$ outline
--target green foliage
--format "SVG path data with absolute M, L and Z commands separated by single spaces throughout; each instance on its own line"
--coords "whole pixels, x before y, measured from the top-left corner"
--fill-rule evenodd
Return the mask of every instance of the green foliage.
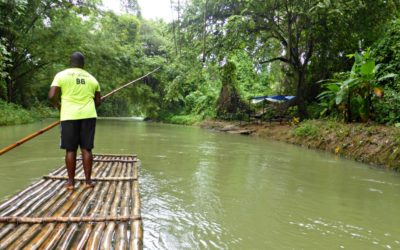
M 5 102 L 0 100 L 0 125 L 14 125 L 19 124 L 30 123 L 40 119 L 58 116 L 58 112 L 46 106 L 41 105 L 37 105 L 29 110 L 25 109 L 19 105 L 14 104 Z
M 11 125 L 29 123 L 34 121 L 33 117 L 32 117 L 28 111 L 24 109 L 20 106 L 15 104 L 9 104 L 3 101 L 0 101 L 0 125 Z
M 377 100 L 375 100 L 374 105 L 374 109 L 375 113 L 374 116 L 374 120 L 380 123 L 389 125 L 400 122 L 400 91 L 389 87 L 385 87 L 384 90 L 384 94 L 385 92 L 384 98 Z
M 372 102 L 372 93 L 381 91 L 378 88 L 378 82 L 382 79 L 387 79 L 396 75 L 392 74 L 384 76 L 380 79 L 376 79 L 375 74 L 380 65 L 376 65 L 374 60 L 371 58 L 369 49 L 361 54 L 357 53 L 348 56 L 353 59 L 354 57 L 355 61 L 347 79 L 335 82 L 329 82 L 325 84 L 326 90 L 319 95 L 325 110 L 332 110 L 335 106 L 344 113 L 344 119 L 348 121 L 361 119 L 362 121 L 366 121 L 370 119 L 370 115 Z
M 384 98 L 380 99 L 375 99 L 373 103 L 375 111 L 375 120 L 381 123 L 392 124 L 400 122 L 399 107 L 400 109 L 400 77 L 396 77 L 386 78 L 385 76 L 390 76 L 394 73 L 400 72 L 400 18 L 392 22 L 388 28 L 386 34 L 377 43 L 372 52 L 377 61 L 381 66 L 377 72 L 377 76 L 380 80 L 378 84 L 384 88 Z
M 293 134 L 298 137 L 309 137 L 314 138 L 320 135 L 320 128 L 314 123 L 310 120 L 311 121 L 305 121 L 301 123 L 295 128 L 293 130 Z
M 175 116 L 171 116 L 164 120 L 166 121 L 173 124 L 188 125 L 192 125 L 202 120 L 203 118 L 203 117 L 195 115 L 173 115 Z
M 321 117 L 321 113 L 323 113 L 324 107 L 322 106 L 318 103 L 312 103 L 307 106 L 307 112 L 309 116 L 310 119 L 317 119 Z

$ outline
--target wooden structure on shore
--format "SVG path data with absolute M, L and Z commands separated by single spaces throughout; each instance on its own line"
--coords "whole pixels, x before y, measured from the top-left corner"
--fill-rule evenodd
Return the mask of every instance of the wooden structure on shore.
M 77 164 L 75 190 L 71 191 L 63 187 L 67 178 L 66 167 L 61 167 L 37 182 L 28 187 L 4 202 L 0 204 L 0 249 L 135 249 L 142 249 L 143 237 L 142 223 L 140 213 L 140 201 L 138 177 L 139 162 L 135 155 L 117 155 L 103 154 L 94 156 L 92 178 L 96 183 L 95 188 L 85 188 L 83 184 L 84 176 L 81 159 Z

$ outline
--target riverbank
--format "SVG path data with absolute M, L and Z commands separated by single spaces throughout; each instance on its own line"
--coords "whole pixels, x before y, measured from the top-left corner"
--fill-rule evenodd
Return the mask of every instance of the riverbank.
M 295 125 L 292 123 L 282 123 L 276 122 L 270 123 L 266 122 L 261 124 L 257 123 L 234 122 L 230 122 L 214 120 L 205 120 L 199 125 L 203 128 L 210 129 L 236 134 L 243 134 L 276 140 L 303 146 L 308 148 L 328 151 L 346 158 L 392 170 L 400 171 L 400 128 L 392 127 L 370 124 L 346 124 L 333 121 L 309 120 Z
M 25 109 L 21 106 L 16 104 L 10 103 L 5 102 L 0 100 L 0 126 L 9 125 L 15 125 L 31 123 L 37 121 L 41 120 L 45 118 L 54 118 L 59 117 L 58 110 L 52 109 L 51 108 L 39 103 L 35 105 L 30 109 Z

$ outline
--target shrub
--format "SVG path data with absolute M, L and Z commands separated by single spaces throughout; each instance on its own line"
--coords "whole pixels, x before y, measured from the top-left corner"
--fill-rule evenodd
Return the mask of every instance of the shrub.
M 35 107 L 29 110 L 24 109 L 22 106 L 16 104 L 10 103 L 5 102 L 0 100 L 0 125 L 14 125 L 21 124 L 30 123 L 43 118 L 54 117 L 58 117 L 58 111 L 52 109 L 42 104 L 36 104 Z
M 186 125 L 192 125 L 202 120 L 202 118 L 201 116 L 191 115 L 174 115 L 176 116 L 172 116 L 166 119 L 167 122 L 175 124 Z
M 301 137 L 310 137 L 314 138 L 318 136 L 320 133 L 319 127 L 311 121 L 306 121 L 301 123 L 300 124 L 300 125 L 293 130 L 293 134 L 296 136 Z

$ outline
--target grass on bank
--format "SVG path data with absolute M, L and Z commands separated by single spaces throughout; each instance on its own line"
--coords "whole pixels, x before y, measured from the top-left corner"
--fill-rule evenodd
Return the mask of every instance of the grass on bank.
M 186 125 L 192 125 L 201 122 L 203 119 L 203 117 L 199 115 L 174 115 L 172 116 L 165 117 L 161 120 L 164 122 L 173 124 Z
M 398 171 L 400 170 L 400 129 L 393 126 L 385 126 L 376 124 L 364 123 L 350 123 L 348 124 L 336 121 L 328 120 L 307 120 L 300 123 L 296 126 L 290 128 L 288 132 L 292 134 L 291 142 L 296 144 L 305 145 L 311 148 L 315 148 L 329 151 L 342 156 L 352 158 L 362 162 L 381 166 Z
M 0 125 L 13 125 L 31 123 L 39 120 L 45 118 L 58 117 L 58 111 L 49 107 L 48 107 L 43 104 L 38 104 L 28 110 L 19 105 L 5 102 L 0 100 Z

